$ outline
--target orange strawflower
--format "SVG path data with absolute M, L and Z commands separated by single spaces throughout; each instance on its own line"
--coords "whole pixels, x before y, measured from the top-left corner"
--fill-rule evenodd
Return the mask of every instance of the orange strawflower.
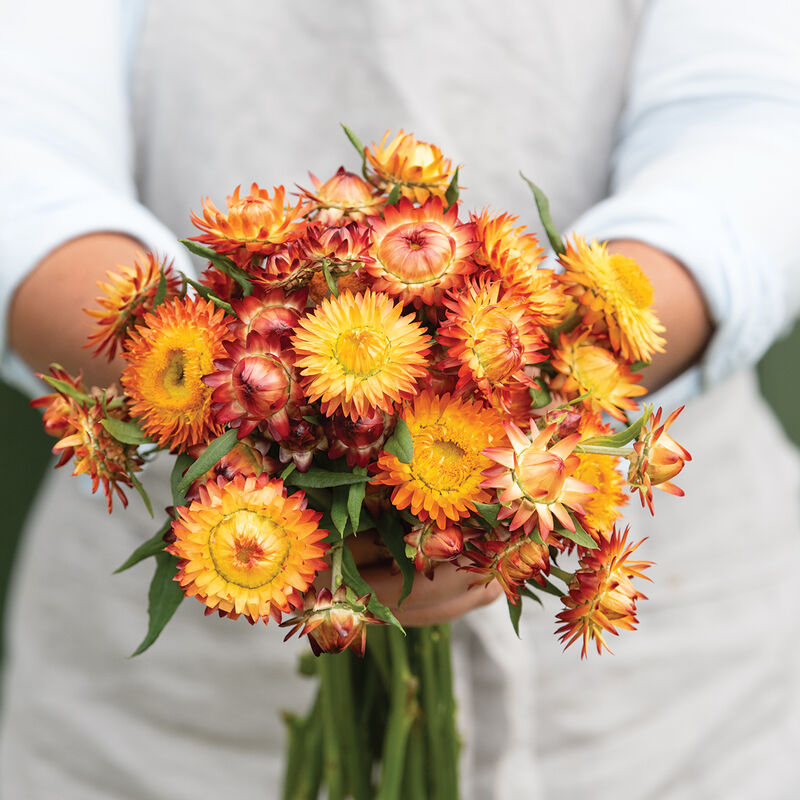
M 320 513 L 308 508 L 305 495 L 301 492 L 288 496 L 281 480 L 237 475 L 231 482 L 209 482 L 199 488 L 199 499 L 187 507 L 179 506 L 172 528 L 175 539 L 166 549 L 181 560 L 176 578 L 187 596 L 194 596 L 211 611 L 233 618 L 243 615 L 253 624 L 260 619 L 267 623 L 270 616 L 280 622 L 281 614 L 302 606 L 302 594 L 308 590 L 317 572 L 326 568 L 324 557 L 327 547 L 322 541 L 328 532 L 318 528 Z
M 503 213 L 490 218 L 487 209 L 479 215 L 471 214 L 470 219 L 474 225 L 479 246 L 473 256 L 475 261 L 488 268 L 505 289 L 526 301 L 526 310 L 536 324 L 547 327 L 556 326 L 565 320 L 574 306 L 573 301 L 563 292 L 553 270 L 538 268 L 544 257 L 544 251 L 534 233 L 525 233 L 525 226 L 515 226 L 518 217 Z
M 567 251 L 559 258 L 565 269 L 561 279 L 569 293 L 576 298 L 584 312 L 584 321 L 587 328 L 599 324 L 606 328 L 613 348 L 627 361 L 649 361 L 654 353 L 664 352 L 665 341 L 659 334 L 665 331 L 652 309 L 653 297 L 652 285 L 634 260 L 619 254 L 610 254 L 605 245 L 594 241 L 590 244 L 576 235 L 574 243 L 567 241 Z
M 367 177 L 380 189 L 389 193 L 396 184 L 400 184 L 402 196 L 418 203 L 425 203 L 431 196 L 443 200 L 453 172 L 450 160 L 443 157 L 439 148 L 434 145 L 417 140 L 411 133 L 406 134 L 402 129 L 389 143 L 390 130 L 386 132 L 380 144 L 365 148 L 366 159 L 373 172 Z
M 302 380 L 309 402 L 320 400 L 323 413 L 330 416 L 339 408 L 353 419 L 370 415 L 375 408 L 392 413 L 394 403 L 417 394 L 416 381 L 425 374 L 425 367 L 430 341 L 422 326 L 410 315 L 402 316 L 402 306 L 387 296 L 367 290 L 364 294 L 352 295 L 348 290 L 333 298 L 326 298 L 306 317 L 300 319 L 293 343 Z
M 632 491 L 638 491 L 642 505 L 646 504 L 651 514 L 653 513 L 653 486 L 674 496 L 684 496 L 683 490 L 670 482 L 683 468 L 686 462 L 691 460 L 691 454 L 671 437 L 666 432 L 685 406 L 681 406 L 670 414 L 662 425 L 661 420 L 662 408 L 647 420 L 633 446 L 633 453 L 628 457 L 630 464 L 628 479 Z
M 477 265 L 469 257 L 477 246 L 472 225 L 459 223 L 457 206 L 445 212 L 440 198 L 431 198 L 421 208 L 414 207 L 410 201 L 403 199 L 395 206 L 387 206 L 383 220 L 372 221 L 373 249 L 374 262 L 366 264 L 367 271 L 375 278 L 374 289 L 400 298 L 404 305 L 413 302 L 417 307 L 439 305 L 442 292 L 447 289 L 464 285 L 465 277 L 477 269 Z
M 366 218 L 380 214 L 386 197 L 376 193 L 373 187 L 359 176 L 340 167 L 334 175 L 323 183 L 314 174 L 308 173 L 315 188 L 313 192 L 300 187 L 303 197 L 310 202 L 316 220 L 327 225 L 334 225 L 346 221 L 364 222 Z
M 578 639 L 582 640 L 581 658 L 586 658 L 589 642 L 594 641 L 598 654 L 604 649 L 611 652 L 604 638 L 604 631 L 618 636 L 618 629 L 633 630 L 638 623 L 636 612 L 636 601 L 647 598 L 632 585 L 632 578 L 650 579 L 643 573 L 653 562 L 628 560 L 641 543 L 631 546 L 627 542 L 628 528 L 621 534 L 615 529 L 609 538 L 601 540 L 598 549 L 585 552 L 568 590 L 562 601 L 567 608 L 556 616 L 563 623 L 555 632 L 565 644 L 565 649 Z
M 403 409 L 401 416 L 409 427 L 413 442 L 413 458 L 409 465 L 385 451 L 379 457 L 373 482 L 393 487 L 391 502 L 397 510 L 407 508 L 422 521 L 433 520 L 439 529 L 468 516 L 475 510 L 474 502 L 491 502 L 491 495 L 482 485 L 482 472 L 491 463 L 482 451 L 504 438 L 502 425 L 496 412 L 480 403 L 425 391 Z
M 300 199 L 294 207 L 285 205 L 285 190 L 283 186 L 274 187 L 272 198 L 268 191 L 253 183 L 249 192 L 245 197 L 240 197 L 241 186 L 237 186 L 232 195 L 226 198 L 226 212 L 221 212 L 208 197 L 204 199 L 202 217 L 192 212 L 191 221 L 203 234 L 192 238 L 223 254 L 229 255 L 243 268 L 249 266 L 254 255 L 267 255 L 273 252 L 277 246 L 296 238 L 304 232 L 305 224 L 302 218 L 309 210 Z
M 123 356 L 128 363 L 120 379 L 132 403 L 130 414 L 138 419 L 144 432 L 161 446 L 181 451 L 214 438 L 222 432 L 222 426 L 214 421 L 210 408 L 212 389 L 203 382 L 203 377 L 214 372 L 213 360 L 226 357 L 223 342 L 229 337 L 227 321 L 222 310 L 204 299 L 187 297 L 164 303 L 145 316 L 145 324 L 137 327 L 126 342 Z
M 439 329 L 437 338 L 440 345 L 448 349 L 449 357 L 439 365 L 443 369 L 458 368 L 457 393 L 466 392 L 477 387 L 492 404 L 506 410 L 508 406 L 503 396 L 511 389 L 533 386 L 533 381 L 524 371 L 525 367 L 542 361 L 545 357 L 541 350 L 547 345 L 542 332 L 527 315 L 524 302 L 503 291 L 499 283 L 471 283 L 465 291 L 445 297 L 443 303 L 448 310 L 446 321 Z
M 152 252 L 137 256 L 133 266 L 117 265 L 114 271 L 107 271 L 108 283 L 97 282 L 104 295 L 95 299 L 101 309 L 83 309 L 95 322 L 96 328 L 88 337 L 87 348 L 95 347 L 93 355 L 97 356 L 104 352 L 110 362 L 115 357 L 118 345 L 133 327 L 141 322 L 145 314 L 152 310 L 163 270 L 166 278 L 165 299 L 176 296 L 180 288 L 180 278 L 174 271 L 171 264 L 158 259 Z
M 576 453 L 579 463 L 571 477 L 594 486 L 596 490 L 583 503 L 584 515 L 581 520 L 585 529 L 596 538 L 608 538 L 614 525 L 622 516 L 620 509 L 629 501 L 624 492 L 626 480 L 618 468 L 619 458 L 611 456 L 589 453 Z
M 578 458 L 572 453 L 580 438 L 580 433 L 565 437 L 548 449 L 548 445 L 557 427 L 554 423 L 539 432 L 533 419 L 530 423 L 531 439 L 511 420 L 503 424 L 511 446 L 490 447 L 482 452 L 497 465 L 484 469 L 485 480 L 480 485 L 498 490 L 498 500 L 503 506 L 497 520 L 512 518 L 509 528 L 512 532 L 521 527 L 528 536 L 537 524 L 542 541 L 547 543 L 549 534 L 554 530 L 554 517 L 567 529 L 574 532 L 575 526 L 568 509 L 584 514 L 583 505 L 596 487 L 571 477 L 578 464 Z
M 625 411 L 635 411 L 639 404 L 633 399 L 647 393 L 646 388 L 637 384 L 643 376 L 631 372 L 628 366 L 618 361 L 611 352 L 593 342 L 586 331 L 560 336 L 558 345 L 552 352 L 552 366 L 564 377 L 557 377 L 552 383 L 552 389 L 563 393 L 570 400 L 586 395 L 582 401 L 585 408 L 597 411 L 604 410 L 620 421 L 626 421 Z

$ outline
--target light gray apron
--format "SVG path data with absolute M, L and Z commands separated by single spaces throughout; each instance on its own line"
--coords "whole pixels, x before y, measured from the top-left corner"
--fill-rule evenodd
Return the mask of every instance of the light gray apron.
M 536 230 L 535 210 L 519 169 L 547 190 L 557 223 L 563 227 L 607 193 L 609 160 L 641 3 L 621 0 L 377 2 L 231 2 L 159 0 L 150 4 L 139 46 L 134 83 L 137 179 L 143 201 L 180 236 L 192 235 L 188 214 L 209 194 L 219 207 L 236 184 L 308 184 L 307 169 L 325 180 L 341 163 L 355 169 L 359 160 L 338 127 L 343 121 L 368 142 L 401 127 L 438 146 L 462 168 L 464 208 L 511 211 Z M 617 654 L 582 662 L 576 649 L 563 654 L 553 634 L 557 604 L 525 607 L 520 641 L 515 639 L 502 601 L 456 625 L 456 665 L 466 798 L 787 798 L 799 779 L 789 722 L 796 717 L 798 667 L 793 564 L 798 560 L 797 460 L 760 400 L 750 373 L 732 379 L 688 408 L 674 430 L 696 459 L 676 481 L 688 492 L 684 501 L 657 495 L 655 521 L 630 505 L 634 538 L 651 537 L 639 554 L 658 563 L 640 611 L 641 630 L 611 643 Z M 279 796 L 283 737 L 279 709 L 304 710 L 312 687 L 295 673 L 295 659 L 306 645 L 282 645 L 279 629 L 203 617 L 201 605 L 187 600 L 150 653 L 126 661 L 145 629 L 149 564 L 113 578 L 109 573 L 155 526 L 137 508 L 107 518 L 102 499 L 76 495 L 75 483 L 63 470 L 48 483 L 31 526 L 16 583 L 1 782 L 8 800 L 58 797 L 64 800 Z M 165 481 L 168 464 L 153 467 L 149 482 Z

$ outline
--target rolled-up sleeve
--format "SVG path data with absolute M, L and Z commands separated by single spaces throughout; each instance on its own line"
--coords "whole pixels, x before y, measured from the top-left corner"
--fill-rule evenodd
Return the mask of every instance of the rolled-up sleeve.
M 599 239 L 635 238 L 669 252 L 691 271 L 705 298 L 717 329 L 701 363 L 682 384 L 699 389 L 717 382 L 742 366 L 754 364 L 777 336 L 786 331 L 800 308 L 800 262 L 797 233 L 800 211 L 797 195 L 800 174 L 800 8 L 795 0 L 654 0 L 646 6 L 631 72 L 628 99 L 613 160 L 611 194 L 574 224 L 574 230 Z
M 30 377 L 7 346 L 8 310 L 18 283 L 51 251 L 76 236 L 102 231 L 124 233 L 142 242 L 144 246 L 174 259 L 181 269 L 186 263 L 173 234 L 137 201 L 133 175 L 132 136 L 130 128 L 129 67 L 140 4 L 116 0 L 83 0 L 71 4 L 56 0 L 31 0 L 25 3 L 2 3 L 3 23 L 0 27 L 0 351 L 4 378 L 30 387 Z

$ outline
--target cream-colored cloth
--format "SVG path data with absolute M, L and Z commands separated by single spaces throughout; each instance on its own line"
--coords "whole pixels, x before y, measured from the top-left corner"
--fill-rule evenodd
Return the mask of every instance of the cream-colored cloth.
M 273 3 L 160 0 L 150 4 L 135 63 L 133 120 L 138 182 L 144 202 L 180 236 L 189 235 L 188 212 L 207 194 L 219 205 L 236 184 L 307 183 L 306 168 L 325 178 L 342 162 L 356 167 L 357 158 L 337 127 L 343 121 L 369 141 L 401 126 L 436 144 L 461 164 L 466 208 L 492 207 L 518 213 L 536 229 L 529 191 L 515 176 L 519 168 L 546 188 L 562 226 L 605 194 L 612 145 L 640 3 L 621 0 L 495 3 Z M 617 654 L 580 663 L 577 651 L 559 652 L 552 614 L 526 604 L 520 641 L 515 639 L 502 601 L 456 625 L 455 658 L 464 748 L 464 797 L 657 798 L 790 798 L 800 780 L 791 745 L 797 741 L 798 617 L 792 595 L 798 544 L 798 460 L 758 396 L 752 375 L 743 372 L 690 405 L 673 430 L 696 458 L 677 481 L 688 490 L 684 501 L 657 495 L 655 521 L 630 506 L 634 537 L 650 536 L 640 556 L 659 562 L 641 609 L 641 630 L 611 643 Z M 2 800 L 187 800 L 199 797 L 278 797 L 284 732 L 277 711 L 304 708 L 312 687 L 294 673 L 299 644 L 281 645 L 279 629 L 203 617 L 199 603 L 186 601 L 155 646 L 141 658 L 127 659 L 146 629 L 146 597 L 150 564 L 113 577 L 110 573 L 155 528 L 132 497 L 132 509 L 107 517 L 103 503 L 63 471 L 48 478 L 25 538 L 13 590 L 0 769 Z M 146 475 L 159 507 L 165 505 L 166 459 Z

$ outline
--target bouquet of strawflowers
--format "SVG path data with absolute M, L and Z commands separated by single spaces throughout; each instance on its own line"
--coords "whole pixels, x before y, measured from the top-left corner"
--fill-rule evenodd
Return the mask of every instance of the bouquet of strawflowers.
M 546 268 L 538 239 L 508 213 L 461 212 L 457 171 L 436 147 L 401 132 L 367 148 L 345 127 L 362 160 L 361 176 L 341 168 L 324 183 L 315 177 L 287 204 L 285 187 L 235 189 L 222 212 L 208 198 L 192 221 L 201 234 L 182 243 L 208 265 L 196 282 L 152 253 L 107 275 L 88 346 L 112 360 L 120 349 L 125 363 L 119 387 L 89 389 L 55 364 L 44 378 L 56 392 L 36 400 L 62 465 L 71 459 L 108 497 L 127 505 L 124 487 L 134 487 L 151 506 L 137 475 L 158 449 L 176 454 L 166 521 L 119 569 L 155 557 L 147 634 L 136 653 L 150 647 L 184 596 L 195 596 L 210 614 L 279 624 L 307 638 L 317 659 L 304 659 L 303 669 L 319 676 L 318 695 L 306 718 L 290 715 L 285 797 L 314 798 L 324 784 L 329 798 L 457 797 L 457 743 L 447 625 L 403 629 L 394 613 L 418 580 L 434 580 L 446 562 L 472 574 L 476 585 L 498 582 L 507 596 L 511 622 L 517 628 L 523 600 L 547 591 L 563 600 L 556 633 L 566 645 L 607 649 L 606 635 L 633 628 L 647 562 L 632 559 L 636 545 L 616 526 L 628 487 L 652 510 L 652 486 L 681 495 L 671 481 L 691 456 L 666 433 L 676 416 L 639 408 L 641 370 L 664 343 L 652 305 L 652 289 L 635 261 L 577 237 L 566 243 L 552 225 L 545 196 L 530 183 L 558 268 Z M 398 606 L 385 605 L 362 576 L 351 543 L 366 539 L 403 581 Z

